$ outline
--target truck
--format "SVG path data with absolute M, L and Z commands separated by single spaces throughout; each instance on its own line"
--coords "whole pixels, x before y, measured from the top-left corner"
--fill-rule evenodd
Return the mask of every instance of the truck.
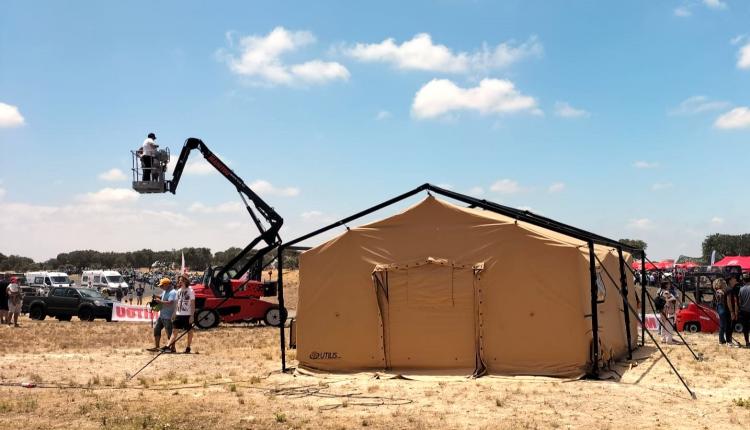
M 96 289 L 106 296 L 115 295 L 118 289 L 124 292 L 130 287 L 119 272 L 111 270 L 87 270 L 82 273 L 81 280 L 81 287 Z
M 30 318 L 36 320 L 44 320 L 48 315 L 61 321 L 70 321 L 74 315 L 82 321 L 92 321 L 97 318 L 111 321 L 113 301 L 106 298 L 94 289 L 66 287 L 53 287 L 46 296 L 37 295 L 23 296 L 22 312 L 28 313 Z
M 259 234 L 226 264 L 220 267 L 208 267 L 204 273 L 203 283 L 192 286 L 196 295 L 196 311 L 194 320 L 197 327 L 206 329 L 217 326 L 220 322 L 263 321 L 272 326 L 281 326 L 286 319 L 287 312 L 275 304 L 261 299 L 276 294 L 276 284 L 259 282 L 264 268 L 264 257 L 274 250 L 282 243 L 279 233 L 284 219 L 255 192 L 233 171 L 212 152 L 202 140 L 193 137 L 186 139 L 176 163 L 171 180 L 166 180 L 163 168 L 155 180 L 143 182 L 136 151 L 132 151 L 133 161 L 133 189 L 141 194 L 164 193 L 168 192 L 175 194 L 181 177 L 191 151 L 198 150 L 210 165 L 228 180 L 236 189 Z M 166 166 L 169 162 L 169 151 L 165 151 L 159 162 Z M 259 250 L 254 248 L 260 244 Z
M 55 287 L 67 287 L 73 285 L 67 273 L 59 272 L 37 271 L 38 272 L 29 272 L 25 273 L 25 276 L 29 285 L 30 286 L 35 288 L 48 289 Z

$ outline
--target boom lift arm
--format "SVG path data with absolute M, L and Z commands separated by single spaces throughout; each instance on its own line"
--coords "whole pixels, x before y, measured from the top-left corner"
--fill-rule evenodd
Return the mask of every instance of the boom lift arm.
M 260 234 L 216 273 L 210 268 L 207 278 L 209 286 L 217 297 L 228 297 L 233 295 L 233 290 L 227 273 L 246 256 L 252 252 L 254 247 L 262 241 L 266 245 L 250 257 L 238 272 L 232 274 L 231 279 L 238 279 L 251 269 L 250 280 L 260 276 L 264 256 L 282 243 L 279 233 L 284 219 L 256 193 L 236 174 L 210 150 L 202 140 L 191 137 L 186 140 L 178 158 L 173 174 L 173 178 L 164 182 L 163 191 L 175 194 L 191 151 L 198 149 L 206 160 L 210 164 L 226 178 L 236 189 L 256 227 Z M 264 225 L 259 216 L 267 222 L 268 226 Z

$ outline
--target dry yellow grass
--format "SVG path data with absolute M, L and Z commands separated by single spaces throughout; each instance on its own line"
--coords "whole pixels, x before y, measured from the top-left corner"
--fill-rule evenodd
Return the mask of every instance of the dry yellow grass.
M 163 355 L 133 380 L 126 379 L 154 356 L 143 349 L 151 345 L 151 331 L 147 324 L 92 322 L 31 321 L 24 317 L 21 328 L 0 327 L 0 379 L 5 384 L 0 389 L 0 425 L 33 429 L 91 429 L 300 428 L 332 429 L 351 428 L 587 428 L 671 428 L 747 429 L 750 422 L 750 350 L 719 347 L 714 335 L 698 334 L 687 337 L 707 359 L 697 363 L 683 346 L 665 346 L 675 363 L 697 393 L 699 400 L 691 400 L 670 370 L 666 362 L 649 348 L 636 351 L 637 365 L 626 371 L 620 382 L 570 381 L 548 378 L 507 378 L 489 377 L 477 379 L 435 378 L 431 380 L 376 379 L 371 375 L 332 375 L 325 377 L 279 374 L 278 330 L 269 327 L 225 326 L 206 332 L 197 332 L 192 355 Z M 48 388 L 23 388 L 18 385 L 26 380 Z M 295 350 L 288 354 L 293 366 Z

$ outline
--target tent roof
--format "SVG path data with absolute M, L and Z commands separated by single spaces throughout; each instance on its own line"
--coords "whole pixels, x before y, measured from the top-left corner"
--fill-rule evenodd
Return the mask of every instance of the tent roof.
M 742 270 L 750 270 L 750 256 L 726 256 L 721 260 L 715 263 L 714 266 L 741 266 Z

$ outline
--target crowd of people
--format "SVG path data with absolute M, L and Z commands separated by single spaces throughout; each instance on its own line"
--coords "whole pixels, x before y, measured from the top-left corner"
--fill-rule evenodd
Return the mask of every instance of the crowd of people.
M 15 327 L 19 327 L 18 318 L 21 313 L 22 303 L 22 293 L 19 281 L 17 277 L 12 277 L 6 280 L 4 277 L 0 279 L 0 324 L 6 324 Z

